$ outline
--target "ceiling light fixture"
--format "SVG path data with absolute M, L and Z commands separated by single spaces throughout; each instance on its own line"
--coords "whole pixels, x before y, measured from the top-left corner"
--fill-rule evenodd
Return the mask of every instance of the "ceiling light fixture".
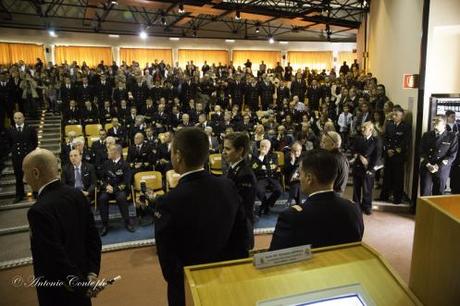
M 232 39 L 226 39 L 225 42 L 232 43 L 234 43 L 236 41 Z
M 184 6 L 182 2 L 180 5 L 179 3 L 179 7 L 178 12 L 180 14 L 184 14 L 185 12 Z
M 239 10 L 236 10 L 235 19 L 236 20 L 240 20 L 241 19 L 241 15 Z
M 49 31 L 48 29 L 49 36 L 53 37 L 57 37 L 57 35 L 55 31 L 51 29 Z
M 288 44 L 288 42 L 286 41 L 280 41 L 279 44 Z
M 108 36 L 111 38 L 119 38 L 119 35 L 117 34 L 109 34 Z
M 140 38 L 145 40 L 146 39 L 148 38 L 148 34 L 144 31 L 141 31 L 139 34 L 139 36 Z
M 170 37 L 169 40 L 174 41 L 178 41 L 181 39 L 177 37 Z
M 268 40 L 270 44 L 273 44 L 275 41 L 273 37 L 271 36 L 270 35 Z

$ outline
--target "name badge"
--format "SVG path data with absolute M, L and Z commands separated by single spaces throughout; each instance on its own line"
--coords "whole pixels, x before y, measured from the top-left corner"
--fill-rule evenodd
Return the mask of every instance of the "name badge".
M 253 263 L 256 269 L 266 268 L 279 265 L 292 263 L 310 259 L 312 256 L 311 249 L 311 245 L 304 245 L 290 248 L 267 252 L 259 253 L 255 254 L 253 258 Z

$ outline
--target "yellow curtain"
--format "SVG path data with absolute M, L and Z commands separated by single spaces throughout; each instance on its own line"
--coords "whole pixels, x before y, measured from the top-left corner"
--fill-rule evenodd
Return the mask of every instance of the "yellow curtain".
M 336 64 L 339 69 L 342 65 L 345 60 L 350 68 L 351 65 L 357 57 L 357 53 L 349 52 L 351 51 L 342 51 L 338 53 L 338 59 Z
M 333 58 L 332 51 L 288 51 L 288 60 L 295 71 L 300 68 L 303 69 L 307 67 L 311 70 L 316 70 L 320 71 L 324 69 L 330 70 L 332 66 Z
M 252 63 L 252 70 L 256 71 L 263 60 L 266 65 L 267 69 L 276 67 L 277 62 L 281 62 L 281 51 L 270 51 L 238 50 L 233 50 L 233 63 L 235 67 L 241 66 L 243 68 L 248 58 Z
M 210 67 L 213 63 L 217 66 L 219 62 L 224 65 L 228 64 L 228 50 L 209 50 L 187 49 L 178 49 L 178 59 L 180 67 L 185 68 L 188 61 L 193 61 L 194 65 L 201 68 L 205 60 Z
M 61 64 L 67 61 L 68 65 L 75 61 L 81 66 L 84 60 L 88 66 L 93 67 L 98 65 L 103 60 L 105 65 L 111 65 L 113 60 L 112 51 L 111 47 L 98 47 L 76 46 L 55 46 L 55 60 L 57 64 Z
M 8 43 L 0 43 L 0 64 L 5 65 L 11 64 L 9 49 Z
M 120 48 L 120 61 L 126 61 L 127 65 L 131 65 L 132 61 L 135 61 L 139 63 L 140 68 L 144 68 L 147 63 L 153 63 L 157 58 L 158 62 L 164 59 L 164 63 L 172 65 L 172 49 L 158 49 L 136 48 Z
M 44 62 L 45 57 L 44 54 L 44 49 L 43 45 L 30 44 L 16 43 L 0 43 L 0 64 L 11 64 L 16 63 L 21 60 L 23 60 L 25 64 L 35 64 L 38 57 Z

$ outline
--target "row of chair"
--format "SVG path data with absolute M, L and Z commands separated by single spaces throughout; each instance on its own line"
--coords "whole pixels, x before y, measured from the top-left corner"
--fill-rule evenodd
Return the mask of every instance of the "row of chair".
M 66 138 L 71 131 L 76 133 L 76 136 L 81 136 L 86 135 L 86 137 L 95 136 L 99 136 L 99 131 L 104 127 L 105 131 L 113 127 L 112 123 L 107 123 L 103 126 L 102 124 L 89 124 L 85 125 L 83 134 L 83 126 L 78 124 L 72 125 L 66 125 L 64 129 L 65 134 Z

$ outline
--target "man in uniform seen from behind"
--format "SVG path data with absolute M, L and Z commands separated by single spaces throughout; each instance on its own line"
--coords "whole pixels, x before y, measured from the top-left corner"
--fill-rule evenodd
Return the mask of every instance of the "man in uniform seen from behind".
M 181 175 L 177 187 L 164 196 L 156 199 L 154 216 L 156 244 L 160 263 L 164 277 L 168 284 L 168 297 L 169 305 L 185 305 L 183 266 L 187 266 L 247 257 L 246 241 L 247 229 L 241 202 L 234 184 L 229 178 L 213 176 L 204 170 L 204 165 L 208 159 L 208 138 L 204 132 L 197 128 L 185 128 L 177 131 L 172 144 L 171 159 L 174 170 Z
M 30 227 L 31 237 L 31 247 L 35 279 L 60 284 L 56 286 L 37 286 L 37 290 L 39 305 L 45 306 L 84 306 L 91 305 L 90 295 L 95 293 L 88 290 L 87 282 L 96 280 L 99 273 L 101 256 L 101 244 L 89 203 L 83 194 L 71 187 L 59 182 L 58 163 L 52 152 L 40 148 L 30 153 L 24 158 L 23 167 L 25 181 L 29 184 L 34 192 L 38 192 L 38 200 L 30 209 L 27 215 Z
M 270 250 L 274 250 L 310 244 L 315 248 L 361 241 L 364 231 L 364 226 L 361 212 L 358 205 L 346 199 L 340 197 L 333 189 L 334 184 L 337 174 L 337 164 L 336 157 L 330 152 L 321 149 L 307 152 L 301 161 L 300 172 L 301 191 L 309 196 L 303 204 L 295 205 L 280 213 L 270 246 Z
M 25 196 L 23 179 L 23 175 L 22 165 L 24 157 L 38 146 L 38 139 L 37 134 L 34 128 L 29 126 L 24 123 L 25 119 L 23 114 L 17 111 L 14 115 L 14 119 L 15 125 L 9 128 L 7 132 L 7 138 L 11 149 L 13 166 L 16 182 L 16 198 L 14 202 L 15 204 L 23 200 Z

